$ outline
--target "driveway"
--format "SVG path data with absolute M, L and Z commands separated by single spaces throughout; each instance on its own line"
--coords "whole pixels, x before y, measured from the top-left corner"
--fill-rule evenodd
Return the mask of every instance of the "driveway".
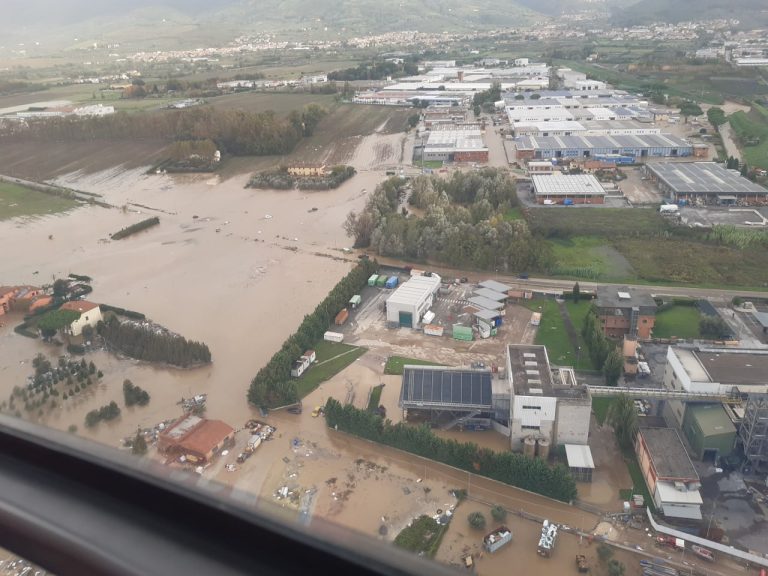
M 731 126 L 727 122 L 719 127 L 719 132 L 723 142 L 726 153 L 729 157 L 732 156 L 741 161 L 742 159 L 741 153 L 735 141 Z

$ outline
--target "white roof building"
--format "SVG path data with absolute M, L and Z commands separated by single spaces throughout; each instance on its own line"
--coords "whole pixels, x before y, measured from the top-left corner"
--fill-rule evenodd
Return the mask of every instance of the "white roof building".
M 433 273 L 431 276 L 414 276 L 399 286 L 386 301 L 386 315 L 388 323 L 417 328 L 421 319 L 433 304 L 435 295 L 440 287 L 441 277 Z

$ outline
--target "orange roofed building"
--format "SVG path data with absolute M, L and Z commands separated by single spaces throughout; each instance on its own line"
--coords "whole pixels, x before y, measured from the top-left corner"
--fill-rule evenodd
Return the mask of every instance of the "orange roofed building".
M 183 417 L 176 421 L 160 433 L 158 439 L 158 452 L 175 457 L 184 455 L 189 461 L 196 463 L 208 463 L 226 447 L 234 444 L 234 429 L 223 421 L 217 420 L 208 420 L 191 414 Z

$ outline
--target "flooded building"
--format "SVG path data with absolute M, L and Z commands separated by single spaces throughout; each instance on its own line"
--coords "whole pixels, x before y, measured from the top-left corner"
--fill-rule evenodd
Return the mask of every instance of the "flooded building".
M 649 339 L 653 330 L 657 305 L 650 294 L 625 287 L 608 286 L 599 286 L 597 293 L 596 305 L 598 310 L 598 317 L 601 323 L 605 335 L 612 338 L 620 338 L 627 336 L 643 339 Z
M 538 345 L 508 345 L 507 349 L 506 368 L 510 405 L 509 425 L 507 430 L 513 450 L 523 450 L 524 441 L 530 437 L 543 441 L 546 446 L 561 444 L 587 445 L 591 410 L 591 397 L 587 387 L 577 382 L 572 368 L 550 366 L 546 347 Z
M 65 330 L 66 333 L 75 336 L 81 335 L 85 326 L 89 326 L 95 328 L 99 321 L 102 321 L 103 319 L 99 305 L 95 303 L 82 300 L 75 300 L 63 304 L 59 309 L 62 310 L 77 312 L 81 315 L 69 325 Z
M 188 461 L 195 463 L 202 463 L 209 462 L 227 446 L 231 445 L 234 441 L 234 429 L 222 421 L 206 419 L 190 414 L 176 421 L 160 433 L 158 440 L 158 452 L 173 457 L 183 457 Z
M 676 430 L 672 428 L 641 428 L 635 438 L 635 448 L 642 474 L 654 501 L 656 508 L 668 519 L 686 521 L 702 521 L 701 508 L 703 501 L 699 491 L 701 486 L 699 477 Z
M 614 154 L 630 157 L 638 161 L 654 157 L 687 157 L 693 154 L 692 145 L 687 141 L 671 134 L 644 134 L 646 135 L 584 136 L 579 135 L 542 137 L 530 136 L 522 136 L 515 139 L 517 160 L 563 158 L 593 158 L 597 156 Z M 558 118 L 564 121 L 569 118 Z

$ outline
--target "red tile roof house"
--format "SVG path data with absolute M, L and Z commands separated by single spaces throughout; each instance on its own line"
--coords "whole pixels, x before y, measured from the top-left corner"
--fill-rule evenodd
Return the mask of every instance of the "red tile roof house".
M 12 301 L 19 289 L 16 287 L 4 286 L 0 286 L 0 316 L 7 314 L 10 310 Z
M 191 414 L 183 417 L 176 421 L 160 433 L 158 440 L 158 452 L 174 457 L 185 456 L 187 460 L 196 464 L 209 462 L 225 448 L 234 444 L 234 429 L 223 421 L 217 420 L 208 420 Z

